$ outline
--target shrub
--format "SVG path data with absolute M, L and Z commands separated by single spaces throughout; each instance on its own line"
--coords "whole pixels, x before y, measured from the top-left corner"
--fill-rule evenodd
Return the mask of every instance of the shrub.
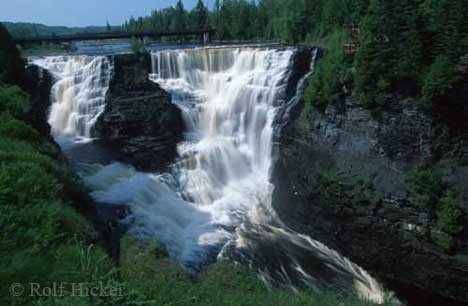
M 419 167 L 409 172 L 406 178 L 406 188 L 410 196 L 416 205 L 422 208 L 430 209 L 434 208 L 443 190 L 440 174 L 436 171 L 429 167 Z
M 440 229 L 449 234 L 455 235 L 459 233 L 463 228 L 463 224 L 462 213 L 456 193 L 452 191 L 448 191 L 439 201 L 437 208 L 438 226 L 439 224 Z
M 158 258 L 152 250 L 150 244 L 127 237 L 122 241 L 122 250 L 121 273 L 122 279 L 129 287 L 137 290 L 153 301 L 154 305 L 207 306 L 232 305 L 258 306 L 277 305 L 321 305 L 325 306 L 344 305 L 371 305 L 373 304 L 333 291 L 314 292 L 305 290 L 298 294 L 280 289 L 268 290 L 253 272 L 241 266 L 220 262 L 210 265 L 196 278 L 178 264 L 167 258 Z
M 144 43 L 140 40 L 134 37 L 132 37 L 130 41 L 130 44 L 132 52 L 136 54 L 140 54 L 145 52 L 145 48 Z
M 0 137 L 15 139 L 32 143 L 37 144 L 41 142 L 42 138 L 39 133 L 35 129 L 21 121 L 14 119 L 11 115 L 7 114 L 0 114 Z
M 42 154 L 39 150 L 43 151 L 43 147 L 46 147 L 47 142 L 43 142 L 38 149 L 28 143 L 0 137 L 0 160 L 4 163 L 20 162 L 33 163 L 42 168 L 46 172 L 56 177 L 59 181 L 64 180 L 69 180 L 70 176 L 65 167 L 49 157 L 49 156 Z
M 446 55 L 439 55 L 435 60 L 431 66 L 430 65 L 429 71 L 426 75 L 423 80 L 422 89 L 422 93 L 423 97 L 427 100 L 431 100 L 435 98 L 442 97 L 446 95 L 452 87 L 456 79 L 456 74 L 454 65 L 449 59 Z
M 309 77 L 309 85 L 306 89 L 304 96 L 304 100 L 320 108 L 326 107 L 333 95 L 341 91 L 340 86 L 344 81 L 346 73 L 346 66 L 342 47 L 345 37 L 345 33 L 341 31 L 335 31 L 328 39 L 327 48 L 323 57 L 319 59 L 315 68 L 315 72 Z
M 14 86 L 0 85 L 0 113 L 5 112 L 9 112 L 13 116 L 17 118 L 21 118 L 26 114 L 30 107 L 28 99 L 28 95 L 18 87 Z
M 25 62 L 21 59 L 20 54 L 10 34 L 6 28 L 0 22 L 0 83 L 5 82 L 3 83 L 22 84 L 24 81 L 24 70 Z
M 13 250 L 23 249 L 27 254 L 34 254 L 50 247 L 52 243 L 64 235 L 63 229 L 61 225 L 63 215 L 60 209 L 63 203 L 51 202 L 43 202 L 38 204 L 28 204 L 24 205 L 20 208 L 14 205 L 4 205 L 0 206 L 1 217 L 0 222 L 3 226 L 1 234 L 2 238 L 2 248 L 6 248 Z
M 57 180 L 50 174 L 44 171 L 45 170 L 35 163 L 29 162 L 15 162 L 13 163 L 2 163 L 0 166 L 0 205 L 10 204 L 11 205 L 19 205 L 18 208 L 19 208 L 28 203 L 44 200 L 51 200 L 57 198 L 61 190 L 61 186 Z
M 435 244 L 441 248 L 446 252 L 450 252 L 453 250 L 454 246 L 454 239 L 451 235 L 441 231 L 437 232 L 432 233 L 432 239 Z

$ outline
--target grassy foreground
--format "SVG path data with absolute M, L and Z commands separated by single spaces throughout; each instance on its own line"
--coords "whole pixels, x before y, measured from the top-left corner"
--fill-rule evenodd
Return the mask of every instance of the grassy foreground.
M 127 236 L 123 241 L 122 265 L 120 269 L 114 269 L 105 257 L 98 258 L 101 254 L 98 249 L 90 248 L 73 252 L 64 251 L 75 258 L 77 266 L 73 267 L 63 267 L 75 272 L 68 275 L 75 275 L 75 282 L 83 281 L 88 282 L 89 288 L 102 285 L 110 292 L 114 292 L 115 296 L 101 297 L 79 297 L 67 296 L 58 298 L 50 297 L 36 301 L 34 305 L 42 306 L 71 305 L 81 306 L 102 305 L 150 305 L 167 306 L 184 305 L 217 306 L 223 305 L 236 306 L 310 305 L 325 306 L 348 305 L 353 306 L 368 305 L 372 304 L 349 297 L 342 296 L 336 293 L 328 292 L 320 293 L 306 292 L 298 294 L 280 290 L 269 291 L 253 274 L 240 267 L 225 263 L 216 263 L 209 267 L 197 277 L 194 276 L 167 257 L 163 249 L 156 243 L 141 242 Z
M 30 96 L 24 91 L 28 88 L 25 76 L 24 64 L 8 32 L 0 23 L 0 305 L 17 306 L 100 306 L 145 305 L 169 306 L 198 305 L 202 306 L 247 305 L 318 305 L 370 305 L 365 302 L 335 293 L 320 293 L 305 292 L 297 295 L 281 290 L 268 291 L 255 275 L 238 267 L 222 263 L 211 265 L 199 276 L 195 277 L 168 258 L 163 248 L 157 243 L 140 242 L 128 237 L 122 240 L 122 252 L 121 265 L 118 270 L 100 244 L 99 236 L 91 223 L 75 209 L 84 210 L 84 191 L 80 189 L 81 183 L 73 174 L 62 157 L 57 146 L 50 141 L 47 135 L 41 135 L 30 123 L 32 108 Z

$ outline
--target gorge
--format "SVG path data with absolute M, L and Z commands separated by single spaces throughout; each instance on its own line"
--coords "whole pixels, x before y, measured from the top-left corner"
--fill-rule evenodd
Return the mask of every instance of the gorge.
M 23 0 L 19 3 L 0 2 L 0 281 L 0 305 L 37 306 L 113 306 L 136 305 L 177 306 L 368 306 L 373 305 L 468 306 L 468 18 L 468 0 L 261 0 L 63 1 Z M 84 294 L 75 294 L 77 285 Z
M 292 230 L 279 219 L 270 204 L 274 187 L 270 182 L 273 157 L 273 140 L 288 114 L 288 110 L 300 100 L 306 78 L 313 68 L 316 51 L 308 48 L 274 48 L 245 46 L 158 51 L 151 54 L 150 68 L 145 54 L 140 61 L 129 55 L 52 57 L 38 59 L 33 62 L 52 73 L 56 80 L 51 92 L 51 109 L 49 117 L 52 133 L 72 161 L 96 202 L 127 205 L 131 213 L 123 222 L 129 224 L 130 232 L 138 237 L 155 238 L 163 242 L 170 254 L 183 264 L 196 270 L 218 257 L 250 266 L 267 284 L 294 289 L 304 286 L 319 288 L 335 287 L 377 302 L 383 302 L 385 294 L 381 285 L 365 271 L 318 241 Z M 96 150 L 83 149 L 96 143 L 118 153 L 105 158 Z M 183 123 L 176 119 L 159 122 L 156 116 L 183 117 Z M 172 148 L 183 128 L 183 135 L 175 153 Z M 169 104 L 163 89 L 171 95 L 173 104 Z M 160 159 L 169 160 L 172 155 L 173 163 L 150 161 Z M 113 159 L 131 163 L 141 171 Z M 88 152 L 98 155 L 93 161 Z M 147 77 L 160 86 L 149 84 Z M 146 153 L 150 158 L 139 158 Z
M 421 300 L 414 292 L 430 292 L 434 304 L 455 300 L 465 300 L 462 281 L 467 275 L 464 260 L 447 255 L 428 243 L 423 232 L 434 226 L 424 213 L 410 207 L 406 199 L 405 173 L 422 161 L 432 138 L 440 145 L 452 145 L 431 131 L 432 119 L 421 110 L 391 102 L 383 120 L 375 117 L 348 98 L 338 99 L 323 112 L 304 106 L 302 96 L 306 80 L 313 70 L 318 50 L 302 47 L 220 47 L 162 50 L 140 55 L 82 56 L 49 57 L 35 60 L 35 64 L 49 71 L 56 79 L 51 91 L 51 109 L 49 117 L 52 133 L 83 179 L 97 205 L 125 205 L 131 211 L 123 222 L 132 235 L 142 238 L 156 238 L 163 243 L 173 258 L 195 271 L 216 260 L 226 260 L 251 267 L 267 285 L 297 290 L 303 287 L 334 288 L 379 302 L 388 297 L 382 285 L 361 268 L 329 247 L 337 250 L 373 273 L 416 306 Z M 461 191 L 465 180 L 464 167 L 450 177 Z M 434 261 L 444 261 L 443 270 L 433 270 Z M 439 290 L 439 282 L 444 282 L 444 291 Z M 441 235 L 432 229 L 431 235 Z

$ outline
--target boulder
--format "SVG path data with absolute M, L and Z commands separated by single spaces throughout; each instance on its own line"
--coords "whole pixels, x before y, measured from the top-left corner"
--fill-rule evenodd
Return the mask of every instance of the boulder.
M 133 165 L 138 169 L 144 171 L 157 171 L 171 163 L 177 155 L 176 147 L 182 136 L 184 125 L 180 109 L 171 103 L 171 96 L 157 84 L 148 79 L 151 62 L 150 54 L 144 53 L 142 54 L 129 54 L 115 55 L 110 58 L 113 63 L 113 75 L 110 82 L 105 109 L 95 126 L 95 131 L 104 143 L 117 152 L 118 158 Z

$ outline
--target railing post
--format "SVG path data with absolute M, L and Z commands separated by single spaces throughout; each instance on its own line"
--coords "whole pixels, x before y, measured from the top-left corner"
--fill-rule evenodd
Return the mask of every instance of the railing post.
M 210 43 L 210 33 L 208 32 L 204 32 L 203 35 L 203 44 L 207 44 Z

